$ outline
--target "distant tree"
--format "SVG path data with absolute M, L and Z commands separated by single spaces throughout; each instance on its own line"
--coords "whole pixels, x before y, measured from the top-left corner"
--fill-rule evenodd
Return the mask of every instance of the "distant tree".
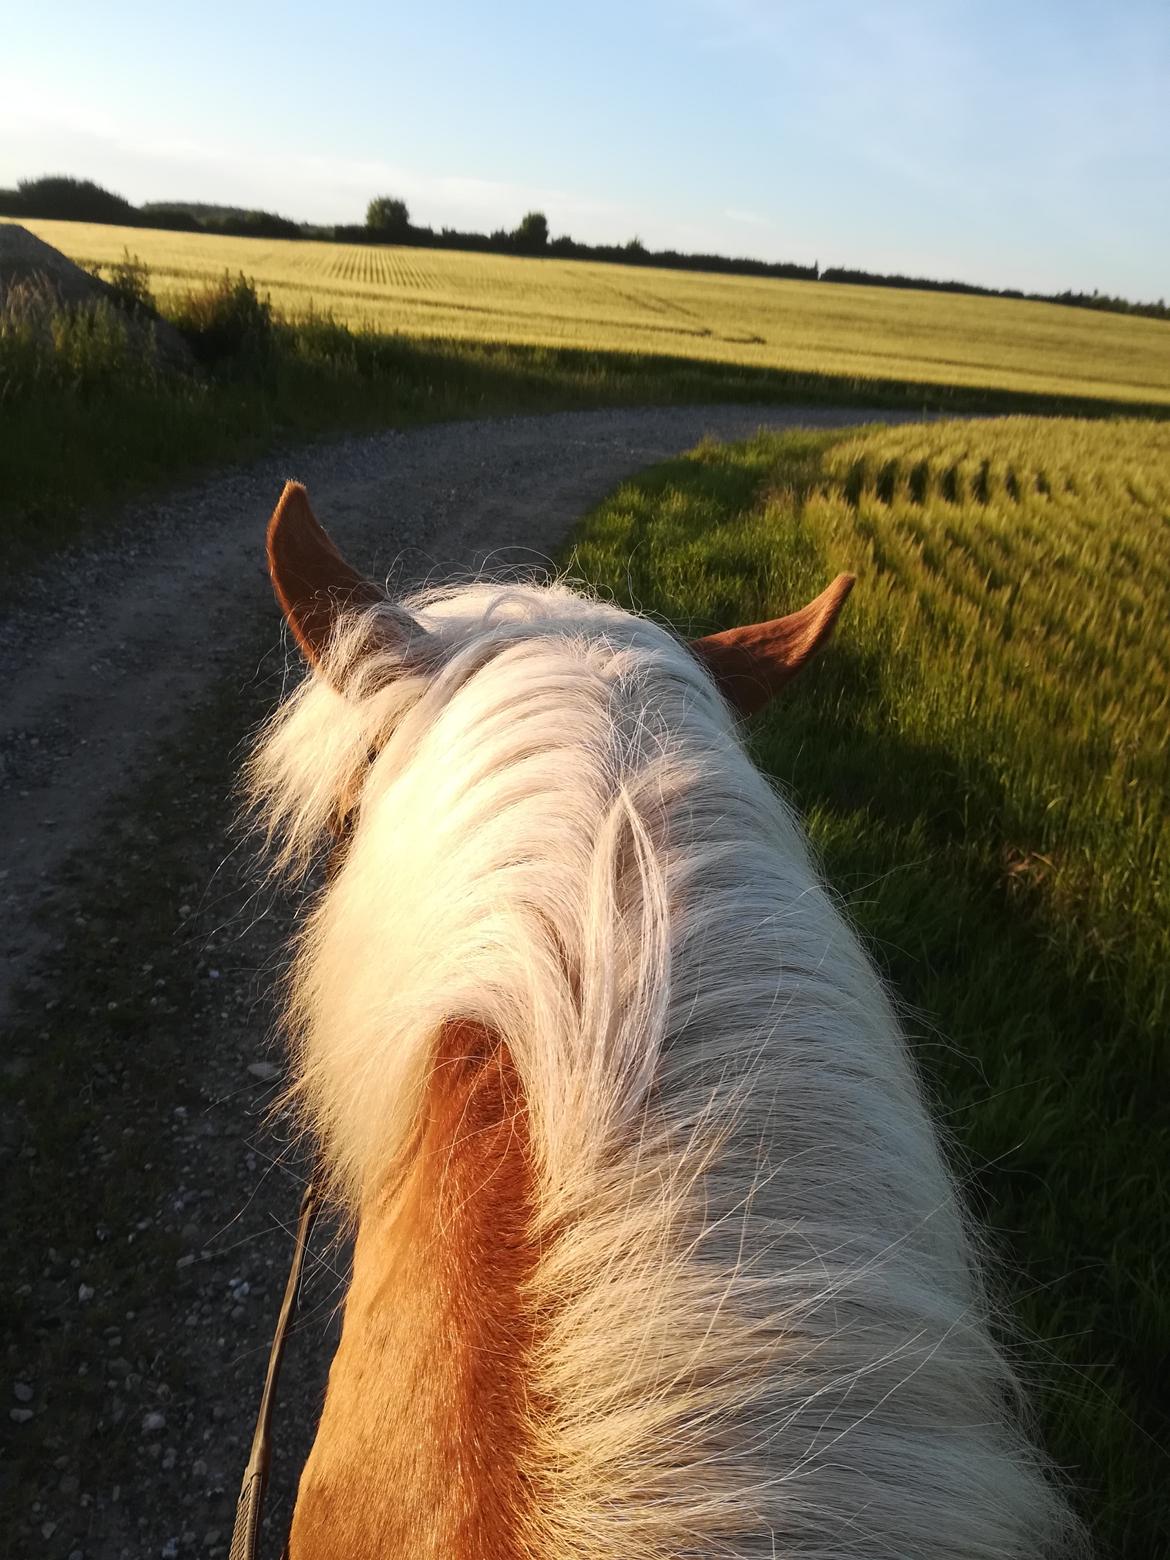
M 18 188 L 23 212 L 32 217 L 137 225 L 140 220 L 140 213 L 130 202 L 91 181 L 62 175 L 53 175 L 19 181 Z
M 149 227 L 180 231 L 197 232 L 202 231 L 201 224 L 193 212 L 180 205 L 173 205 L 163 202 L 145 204 L 141 209 L 143 223 Z
M 272 212 L 245 209 L 231 212 L 218 219 L 209 217 L 202 224 L 206 231 L 221 233 L 227 235 L 278 238 L 298 238 L 302 236 L 299 225 L 290 219 Z
M 393 236 L 405 236 L 410 226 L 408 209 L 405 200 L 388 196 L 379 196 L 369 202 L 366 215 L 366 226 L 382 235 Z
M 549 238 L 549 228 L 547 219 L 543 212 L 529 211 L 524 217 L 512 236 L 517 245 L 525 250 L 536 252 L 542 250 L 547 246 Z

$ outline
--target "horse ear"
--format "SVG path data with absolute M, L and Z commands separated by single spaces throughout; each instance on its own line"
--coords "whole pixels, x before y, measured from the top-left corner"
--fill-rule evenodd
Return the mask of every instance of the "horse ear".
M 289 626 L 307 660 L 315 666 L 321 662 L 340 616 L 346 611 L 386 600 L 384 592 L 356 572 L 345 560 L 314 515 L 303 485 L 287 482 L 267 528 L 267 561 L 275 594 Z
M 820 596 L 798 611 L 778 619 L 716 633 L 690 643 L 690 649 L 704 663 L 727 700 L 744 716 L 757 712 L 793 678 L 826 642 L 857 577 L 843 572 Z

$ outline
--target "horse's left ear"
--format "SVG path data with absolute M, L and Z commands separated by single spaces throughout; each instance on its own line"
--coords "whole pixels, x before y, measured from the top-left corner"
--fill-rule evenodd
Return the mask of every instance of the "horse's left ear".
M 704 663 L 726 698 L 745 717 L 761 709 L 798 673 L 826 642 L 857 577 L 844 572 L 817 598 L 798 611 L 778 619 L 723 631 L 691 642 L 689 648 Z
M 275 594 L 289 626 L 307 660 L 315 666 L 320 664 L 341 614 L 386 600 L 385 593 L 354 570 L 345 560 L 314 515 L 303 485 L 287 482 L 267 528 L 267 562 Z

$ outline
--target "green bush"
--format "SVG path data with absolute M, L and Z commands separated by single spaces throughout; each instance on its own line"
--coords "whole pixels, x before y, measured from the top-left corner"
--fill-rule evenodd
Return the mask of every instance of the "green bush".
M 253 365 L 269 359 L 273 348 L 274 328 L 271 301 L 257 293 L 254 282 L 240 274 L 234 280 L 226 271 L 222 279 L 200 291 L 189 291 L 171 310 L 172 321 L 184 336 L 198 361 L 207 366 L 220 366 L 242 359 Z
M 139 256 L 133 255 L 125 248 L 122 260 L 98 269 L 97 275 L 103 270 L 107 273 L 101 278 L 112 291 L 115 303 L 132 315 L 153 317 L 156 312 L 156 303 L 151 289 L 149 267 Z

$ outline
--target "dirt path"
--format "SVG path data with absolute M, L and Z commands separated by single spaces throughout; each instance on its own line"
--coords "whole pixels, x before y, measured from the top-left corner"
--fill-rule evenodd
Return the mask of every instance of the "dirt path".
M 263 526 L 286 475 L 306 481 L 321 516 L 358 563 L 407 583 L 491 564 L 546 563 L 574 519 L 628 473 L 687 448 L 705 434 L 732 439 L 764 427 L 841 426 L 869 420 L 865 412 L 737 407 L 605 412 L 465 423 L 344 441 L 219 476 L 134 513 L 106 546 L 49 565 L 0 626 L 0 887 L 5 929 L 0 967 L 0 1016 L 5 1019 L 0 1146 L 8 1191 L 8 1444 L 0 1465 L 8 1553 L 105 1560 L 146 1555 L 224 1554 L 288 1246 L 284 1223 L 295 1214 L 298 1161 L 264 1113 L 280 1073 L 270 1048 L 271 994 L 290 928 L 290 906 L 256 894 L 251 856 L 227 838 L 238 743 L 278 696 L 284 664 L 275 609 L 261 563 Z M 273 1547 L 317 1408 L 345 1255 L 319 1249 L 278 1415 Z

